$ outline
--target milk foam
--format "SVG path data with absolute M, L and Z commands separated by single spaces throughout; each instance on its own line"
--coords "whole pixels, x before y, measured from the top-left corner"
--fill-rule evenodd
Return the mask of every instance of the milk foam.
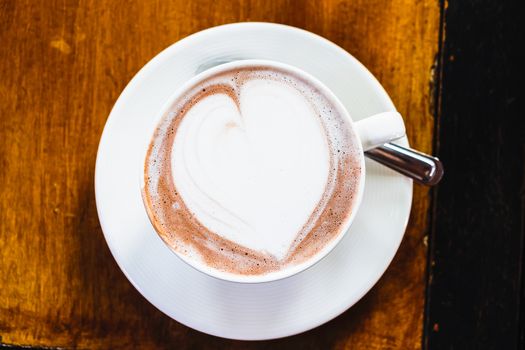
M 271 254 L 280 260 L 285 257 L 293 241 L 314 211 L 324 192 L 327 184 L 330 160 L 326 132 L 309 100 L 297 89 L 279 81 L 264 79 L 253 79 L 244 83 L 238 91 L 239 97 L 238 104 L 225 94 L 210 95 L 200 100 L 187 112 L 178 129 L 173 145 L 171 161 L 173 179 L 188 209 L 210 230 L 227 239 L 254 250 Z
M 263 274 L 305 261 L 318 253 L 339 234 L 355 206 L 363 169 L 360 146 L 348 120 L 337 109 L 334 101 L 321 93 L 309 82 L 291 73 L 274 68 L 261 66 L 233 69 L 208 78 L 189 88 L 169 109 L 160 122 L 152 139 L 145 162 L 145 184 L 143 195 L 149 216 L 159 235 L 171 248 L 188 258 L 216 269 L 235 274 Z

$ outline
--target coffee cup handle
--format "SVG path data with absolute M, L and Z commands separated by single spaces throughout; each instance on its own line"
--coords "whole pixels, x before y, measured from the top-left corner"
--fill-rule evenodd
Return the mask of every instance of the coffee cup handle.
M 373 115 L 367 118 L 355 122 L 356 130 L 361 140 L 363 151 L 366 151 L 382 145 L 388 142 L 395 140 L 404 136 L 406 131 L 402 116 L 397 111 L 390 111 Z

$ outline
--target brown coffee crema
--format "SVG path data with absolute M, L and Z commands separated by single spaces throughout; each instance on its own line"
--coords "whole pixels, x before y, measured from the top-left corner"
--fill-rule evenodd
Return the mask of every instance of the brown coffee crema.
M 304 262 L 315 255 L 340 234 L 341 227 L 345 225 L 356 204 L 359 187 L 363 173 L 361 161 L 359 141 L 345 116 L 340 114 L 329 97 L 325 96 L 307 81 L 287 71 L 265 66 L 237 68 L 212 76 L 190 88 L 183 96 L 173 103 L 158 125 L 147 151 L 144 169 L 144 187 L 142 193 L 151 222 L 160 236 L 170 248 L 182 255 L 189 256 L 197 255 L 207 266 L 229 273 L 245 275 L 259 275 L 283 269 L 289 266 Z M 179 126 L 187 111 L 199 101 L 213 94 L 223 94 L 229 97 L 239 106 L 240 102 L 239 93 L 244 83 L 252 79 L 269 79 L 286 84 L 298 90 L 310 104 L 319 117 L 327 135 L 330 163 L 328 180 L 322 197 L 307 221 L 297 235 L 284 259 L 278 260 L 272 255 L 247 248 L 222 237 L 206 228 L 188 208 L 179 194 L 173 179 L 171 160 L 172 147 Z

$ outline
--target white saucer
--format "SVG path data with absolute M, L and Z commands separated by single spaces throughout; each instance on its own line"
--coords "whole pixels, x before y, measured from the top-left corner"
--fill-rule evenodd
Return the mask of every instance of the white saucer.
M 117 101 L 107 121 L 98 150 L 95 179 L 96 200 L 99 218 L 108 246 L 124 274 L 146 299 L 168 316 L 194 329 L 220 337 L 249 340 L 278 338 L 302 332 L 320 325 L 339 315 L 358 301 L 379 279 L 391 261 L 402 239 L 408 220 L 412 197 L 411 181 L 367 159 L 366 187 L 362 204 L 350 231 L 327 257 L 311 268 L 290 278 L 270 283 L 244 285 L 218 280 L 195 270 L 181 260 L 161 241 L 151 225 L 142 204 L 137 173 L 141 162 L 141 147 L 145 147 L 144 130 L 174 90 L 198 71 L 225 61 L 250 58 L 269 59 L 294 65 L 314 75 L 332 89 L 346 106 L 355 121 L 380 112 L 395 109 L 387 94 L 366 68 L 340 47 L 314 34 L 288 26 L 262 23 L 242 23 L 216 27 L 197 33 L 174 44 L 152 59 L 130 82 Z M 408 145 L 407 139 L 402 139 L 399 144 Z

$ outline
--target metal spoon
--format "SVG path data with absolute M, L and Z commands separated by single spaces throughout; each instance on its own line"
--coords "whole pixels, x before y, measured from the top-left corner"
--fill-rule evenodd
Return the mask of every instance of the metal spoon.
M 443 165 L 439 159 L 414 150 L 402 147 L 392 143 L 387 143 L 382 146 L 366 151 L 364 155 L 412 179 L 418 183 L 429 186 L 434 186 L 438 184 L 444 173 Z

